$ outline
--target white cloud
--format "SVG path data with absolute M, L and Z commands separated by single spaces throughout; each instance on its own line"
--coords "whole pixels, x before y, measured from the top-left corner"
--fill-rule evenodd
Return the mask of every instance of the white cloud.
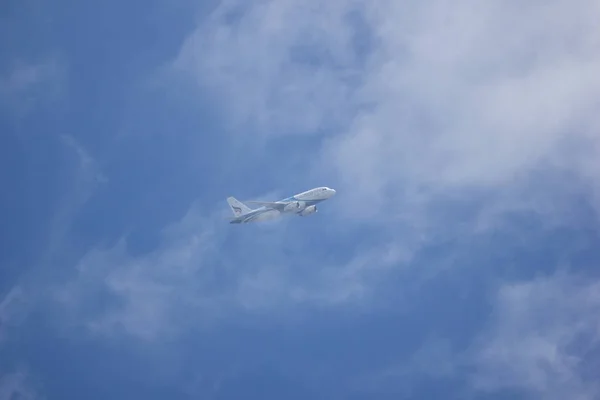
M 383 389 L 414 396 L 415 384 L 421 377 L 428 381 L 464 382 L 466 386 L 459 388 L 463 398 L 471 398 L 483 394 L 516 393 L 526 398 L 555 400 L 564 399 L 591 400 L 600 397 L 600 385 L 597 379 L 597 372 L 600 365 L 600 323 L 597 317 L 600 311 L 600 280 L 560 272 L 554 275 L 517 283 L 504 283 L 492 297 L 492 312 L 485 326 L 471 341 L 468 348 L 462 350 L 455 347 L 449 340 L 436 336 L 427 338 L 412 355 L 403 357 L 390 367 L 374 371 L 356 382 L 356 388 L 361 391 L 378 392 Z
M 342 146 L 341 152 L 349 145 L 376 137 L 381 146 L 368 157 L 359 157 L 352 151 L 338 162 L 342 166 L 365 163 L 387 177 L 392 185 L 396 179 L 422 184 L 457 186 L 498 184 L 512 179 L 554 152 L 569 135 L 591 134 L 587 125 L 598 118 L 592 107 L 600 92 L 600 79 L 594 72 L 600 64 L 597 45 L 587 43 L 599 33 L 598 26 L 588 16 L 596 11 L 597 3 L 592 1 L 540 3 L 525 8 L 519 2 L 488 2 L 484 4 L 468 1 L 453 3 L 430 1 L 410 10 L 380 8 L 372 21 L 382 45 L 375 54 L 381 61 L 374 64 L 366 79 L 365 89 L 377 104 L 374 111 L 364 113 Z M 568 47 L 555 40 L 570 39 Z M 413 21 L 409 28 L 402 26 L 402 21 Z M 583 132 L 572 132 L 578 126 Z
M 432 385 L 437 385 L 441 382 L 447 383 L 456 377 L 460 367 L 460 360 L 448 340 L 430 336 L 412 355 L 397 360 L 396 364 L 386 368 L 372 371 L 359 379 L 354 380 L 349 389 L 350 392 L 373 396 L 384 393 L 389 396 L 393 394 L 396 398 L 418 398 L 423 397 L 422 386 L 423 382 L 428 382 Z M 456 397 L 458 393 L 453 391 L 450 393 Z M 465 395 L 463 391 L 463 398 L 469 398 Z
M 33 85 L 38 84 L 56 71 L 56 64 L 53 62 L 44 62 L 46 63 L 28 65 L 24 64 L 16 66 L 2 81 L 2 93 L 6 93 L 13 94 L 28 90 Z
M 331 133 L 322 150 L 321 174 L 337 175 L 347 206 L 345 216 L 372 218 L 378 209 L 388 217 L 386 205 L 410 214 L 427 212 L 423 205 L 439 194 L 474 188 L 496 189 L 525 178 L 536 168 L 560 168 L 577 172 L 589 186 L 600 181 L 597 167 L 600 118 L 596 112 L 600 94 L 600 28 L 596 20 L 600 7 L 594 0 L 536 2 L 525 5 L 517 1 L 478 2 L 467 0 L 451 3 L 436 0 L 417 2 L 338 0 L 325 3 L 299 0 L 263 1 L 252 3 L 226 1 L 185 43 L 175 65 L 192 73 L 199 83 L 221 94 L 224 115 L 248 124 L 240 133 L 256 126 L 262 135 L 278 135 L 292 132 Z M 376 202 L 362 214 L 354 212 L 359 205 Z M 357 37 L 371 44 L 358 51 Z M 416 205 L 411 193 L 421 193 Z M 588 151 L 575 151 L 576 146 L 584 146 Z M 362 17 L 349 19 L 351 11 Z
M 15 61 L 9 69 L 0 73 L 0 106 L 12 113 L 15 117 L 19 118 L 24 116 L 42 103 L 51 102 L 55 102 L 63 93 L 66 82 L 66 68 L 63 62 L 56 58 L 49 58 L 39 62 L 31 62 Z
M 164 339 L 180 333 L 190 326 L 210 328 L 222 320 L 231 320 L 244 315 L 278 315 L 284 320 L 296 305 L 311 305 L 321 307 L 336 307 L 351 304 L 366 304 L 373 299 L 373 289 L 381 276 L 381 271 L 410 261 L 411 253 L 404 247 L 389 243 L 365 253 L 360 250 L 349 252 L 343 259 L 336 261 L 323 258 L 323 251 L 313 254 L 300 251 L 309 237 L 297 234 L 295 227 L 286 225 L 289 217 L 270 225 L 255 225 L 252 234 L 244 235 L 241 227 L 229 225 L 221 216 L 195 205 L 182 219 L 165 230 L 159 247 L 149 253 L 139 256 L 129 255 L 125 238 L 113 247 L 89 251 L 78 263 L 76 277 L 65 285 L 56 286 L 52 292 L 53 300 L 58 302 L 58 313 L 64 313 L 74 325 L 82 323 L 94 333 L 101 335 L 125 334 L 151 341 Z M 286 246 L 288 229 L 290 235 L 295 235 L 293 250 Z M 94 304 L 106 304 L 99 311 Z M 290 251 L 296 252 L 293 258 L 289 257 Z
M 128 255 L 124 242 L 111 249 L 90 252 L 79 264 L 80 274 L 67 295 L 85 287 L 86 280 L 101 279 L 110 293 L 123 303 L 87 322 L 98 332 L 114 332 L 115 327 L 150 340 L 176 329 L 168 323 L 183 309 L 209 321 L 227 310 L 265 310 L 275 313 L 285 305 L 311 302 L 323 305 L 346 304 L 367 299 L 374 284 L 386 274 L 373 268 L 408 263 L 413 252 L 441 226 L 431 208 L 439 195 L 466 196 L 470 189 L 502 188 L 504 194 L 483 210 L 471 231 L 493 227 L 506 211 L 529 209 L 556 215 L 556 203 L 542 201 L 528 190 L 528 174 L 543 162 L 579 172 L 587 184 L 597 178 L 591 167 L 596 151 L 585 153 L 559 152 L 567 144 L 597 141 L 591 129 L 599 123 L 592 107 L 600 88 L 600 79 L 592 72 L 600 61 L 593 38 L 599 30 L 592 15 L 597 5 L 591 1 L 539 3 L 525 7 L 515 2 L 477 3 L 463 0 L 450 6 L 440 1 L 405 3 L 337 0 L 325 3 L 298 0 L 252 2 L 225 2 L 185 41 L 174 67 L 191 74 L 202 87 L 218 94 L 223 112 L 240 132 L 254 132 L 266 138 L 294 133 L 329 133 L 321 149 L 320 171 L 337 177 L 342 200 L 336 198 L 347 224 L 354 219 L 379 224 L 402 217 L 404 229 L 397 224 L 390 242 L 368 254 L 329 264 L 319 259 L 319 271 L 309 270 L 299 280 L 295 263 L 309 264 L 314 261 L 309 255 L 290 261 L 278 247 L 284 238 L 266 228 L 230 255 L 214 250 L 228 247 L 226 231 L 214 217 L 202 218 L 195 208 L 176 226 L 186 234 L 166 233 L 160 248 L 137 259 Z M 239 252 L 251 251 L 253 243 L 271 243 L 271 249 L 258 257 L 246 256 L 244 270 L 239 270 Z M 359 47 L 357 35 L 369 44 Z M 256 266 L 248 260 L 262 260 Z M 340 131 L 320 130 L 335 127 Z
M 17 326 L 26 319 L 32 308 L 47 300 L 46 291 L 55 273 L 47 271 L 53 271 L 66 260 L 72 259 L 77 256 L 73 246 L 71 232 L 73 220 L 82 207 L 89 199 L 100 184 L 105 184 L 109 180 L 103 175 L 97 162 L 75 138 L 69 135 L 62 135 L 61 139 L 66 145 L 74 149 L 75 163 L 72 174 L 69 178 L 72 184 L 58 201 L 48 227 L 41 226 L 37 229 L 46 228 L 47 233 L 42 248 L 36 253 L 33 264 L 27 268 L 16 278 L 18 282 L 6 295 L 0 303 L 0 343 L 3 338 L 8 336 L 7 332 L 11 326 Z
M 7 335 L 6 331 L 7 331 L 9 327 L 17 325 L 21 322 L 24 315 L 24 310 L 27 305 L 26 298 L 22 289 L 20 286 L 15 286 L 6 294 L 0 303 L 0 345 Z
M 162 246 L 151 253 L 140 257 L 131 257 L 127 251 L 127 244 L 124 239 L 109 249 L 95 249 L 87 253 L 77 264 L 77 277 L 65 286 L 60 286 L 53 292 L 56 299 L 66 313 L 74 318 L 75 324 L 83 323 L 95 333 L 102 334 L 125 333 L 148 340 L 169 335 L 172 331 L 172 323 L 177 320 L 178 312 L 193 306 L 199 315 L 208 304 L 203 303 L 206 294 L 203 290 L 209 283 L 202 281 L 211 278 L 212 269 L 205 261 L 207 252 L 212 248 L 211 228 L 203 225 L 211 221 L 204 220 L 193 210 L 182 221 L 166 231 Z M 99 312 L 89 308 L 106 301 L 107 297 L 102 297 L 106 289 L 109 299 L 117 299 L 119 305 L 105 307 Z
M 518 389 L 527 391 L 533 398 L 590 400 L 600 397 L 600 387 L 597 380 L 598 362 L 597 355 L 600 350 L 600 325 L 597 317 L 600 312 L 600 281 L 559 274 L 554 276 L 523 283 L 506 284 L 499 290 L 491 323 L 486 332 L 481 335 L 473 349 L 475 373 L 473 379 L 474 387 L 479 390 L 494 391 L 501 389 Z
M 22 400 L 41 400 L 45 398 L 32 386 L 31 376 L 22 368 L 17 371 L 7 374 L 0 377 L 0 400 L 13 400 L 17 399 Z
M 252 3 L 225 1 L 185 42 L 175 65 L 177 69 L 190 73 L 202 87 L 212 91 L 224 107 L 227 120 L 231 120 L 236 128 L 262 135 L 284 135 L 294 133 L 308 133 L 316 131 L 344 116 L 343 110 L 338 107 L 349 97 L 349 89 L 344 82 L 357 73 L 351 67 L 356 57 L 350 50 L 351 32 L 344 22 L 344 13 L 348 4 L 338 1 L 325 2 L 285 0 L 276 2 L 270 1 L 260 1 Z M 331 63 L 326 66 L 315 65 L 322 57 L 331 58 Z
M 71 170 L 72 174 L 69 178 L 71 183 L 58 202 L 49 225 L 44 248 L 40 253 L 36 263 L 42 268 L 53 267 L 58 258 L 66 256 L 70 247 L 72 223 L 76 215 L 91 197 L 100 187 L 108 182 L 108 178 L 102 172 L 99 164 L 85 148 L 78 142 L 74 136 L 64 134 L 59 137 L 63 143 L 74 151 L 74 166 Z
M 529 174 L 537 168 L 557 168 L 575 172 L 585 185 L 599 183 L 600 118 L 596 110 L 600 96 L 600 27 L 597 23 L 600 5 L 591 0 L 537 2 L 525 5 L 516 1 L 409 2 L 353 0 L 226 1 L 184 44 L 174 66 L 191 74 L 202 87 L 218 94 L 223 113 L 236 131 L 261 135 L 266 140 L 286 134 L 324 134 L 317 174 L 336 181 L 337 201 L 347 224 L 328 229 L 342 231 L 352 219 L 380 224 L 393 220 L 393 238 L 367 251 L 356 249 L 337 260 L 307 251 L 309 240 L 284 224 L 252 227 L 254 235 L 232 227 L 209 210 L 193 207 L 184 218 L 165 231 L 160 247 L 142 256 L 129 255 L 125 238 L 114 247 L 92 249 L 77 263 L 77 277 L 51 294 L 74 324 L 82 323 L 98 335 L 124 333 L 151 341 L 179 333 L 187 324 L 208 325 L 221 319 L 263 313 L 290 317 L 290 308 L 301 303 L 326 307 L 363 305 L 372 299 L 373 290 L 390 269 L 410 263 L 413 253 L 440 225 L 430 210 L 438 195 L 469 196 L 471 189 L 501 189 L 503 194 L 482 211 L 473 230 L 494 227 L 506 212 L 526 209 L 557 216 L 555 196 L 550 201 L 529 190 Z M 600 305 L 597 286 L 560 277 L 505 287 L 500 293 L 494 322 L 475 350 L 478 373 L 474 381 L 476 389 L 493 391 L 505 387 L 525 388 L 539 395 L 588 399 L 599 389 L 585 378 L 586 351 L 597 347 L 598 326 L 594 319 Z M 43 265 L 63 249 L 73 214 L 89 197 L 99 181 L 106 181 L 93 158 L 70 136 L 62 138 L 77 152 L 80 163 L 75 186 L 57 214 Z M 392 375 L 422 372 L 448 377 L 459 364 L 447 359 L 454 354 L 446 341 L 428 343 L 406 369 L 392 371 Z M 27 93 L 56 69 L 25 67 L 0 80 L 2 98 Z M 19 293 L 0 302 L 0 322 L 6 326 Z M 1 381 L 0 394 L 10 397 L 24 377 L 18 374 Z M 393 218 L 402 218 L 410 228 L 401 228 Z

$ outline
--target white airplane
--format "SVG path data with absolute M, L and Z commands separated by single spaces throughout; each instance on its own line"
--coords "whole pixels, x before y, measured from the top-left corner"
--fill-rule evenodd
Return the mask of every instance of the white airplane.
M 317 204 L 328 199 L 333 196 L 336 192 L 335 190 L 327 187 L 318 187 L 275 202 L 253 201 L 248 201 L 248 203 L 259 205 L 259 208 L 253 209 L 233 197 L 228 197 L 227 201 L 233 212 L 234 216 L 229 223 L 236 224 L 254 222 L 269 220 L 276 218 L 284 214 L 295 214 L 301 216 L 305 216 L 317 212 Z

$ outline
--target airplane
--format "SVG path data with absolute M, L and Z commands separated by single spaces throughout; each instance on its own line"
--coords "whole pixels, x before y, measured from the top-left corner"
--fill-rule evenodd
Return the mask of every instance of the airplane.
M 253 209 L 235 198 L 231 196 L 226 199 L 234 215 L 230 220 L 231 224 L 249 223 L 274 219 L 284 214 L 295 214 L 301 216 L 306 216 L 317 212 L 317 204 L 328 199 L 337 193 L 335 190 L 327 187 L 318 187 L 275 202 L 255 201 L 249 201 L 246 203 L 259 205 L 261 207 Z

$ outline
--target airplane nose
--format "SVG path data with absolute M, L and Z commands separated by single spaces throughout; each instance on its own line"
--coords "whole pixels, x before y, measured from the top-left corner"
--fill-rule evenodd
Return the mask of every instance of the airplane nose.
M 331 195 L 335 195 L 336 194 L 336 190 L 334 189 L 330 189 Z

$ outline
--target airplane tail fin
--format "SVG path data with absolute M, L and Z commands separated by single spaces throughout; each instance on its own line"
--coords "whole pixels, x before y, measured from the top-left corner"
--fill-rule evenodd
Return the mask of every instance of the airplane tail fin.
M 227 198 L 227 201 L 235 217 L 245 214 L 253 210 L 238 200 L 231 196 Z

